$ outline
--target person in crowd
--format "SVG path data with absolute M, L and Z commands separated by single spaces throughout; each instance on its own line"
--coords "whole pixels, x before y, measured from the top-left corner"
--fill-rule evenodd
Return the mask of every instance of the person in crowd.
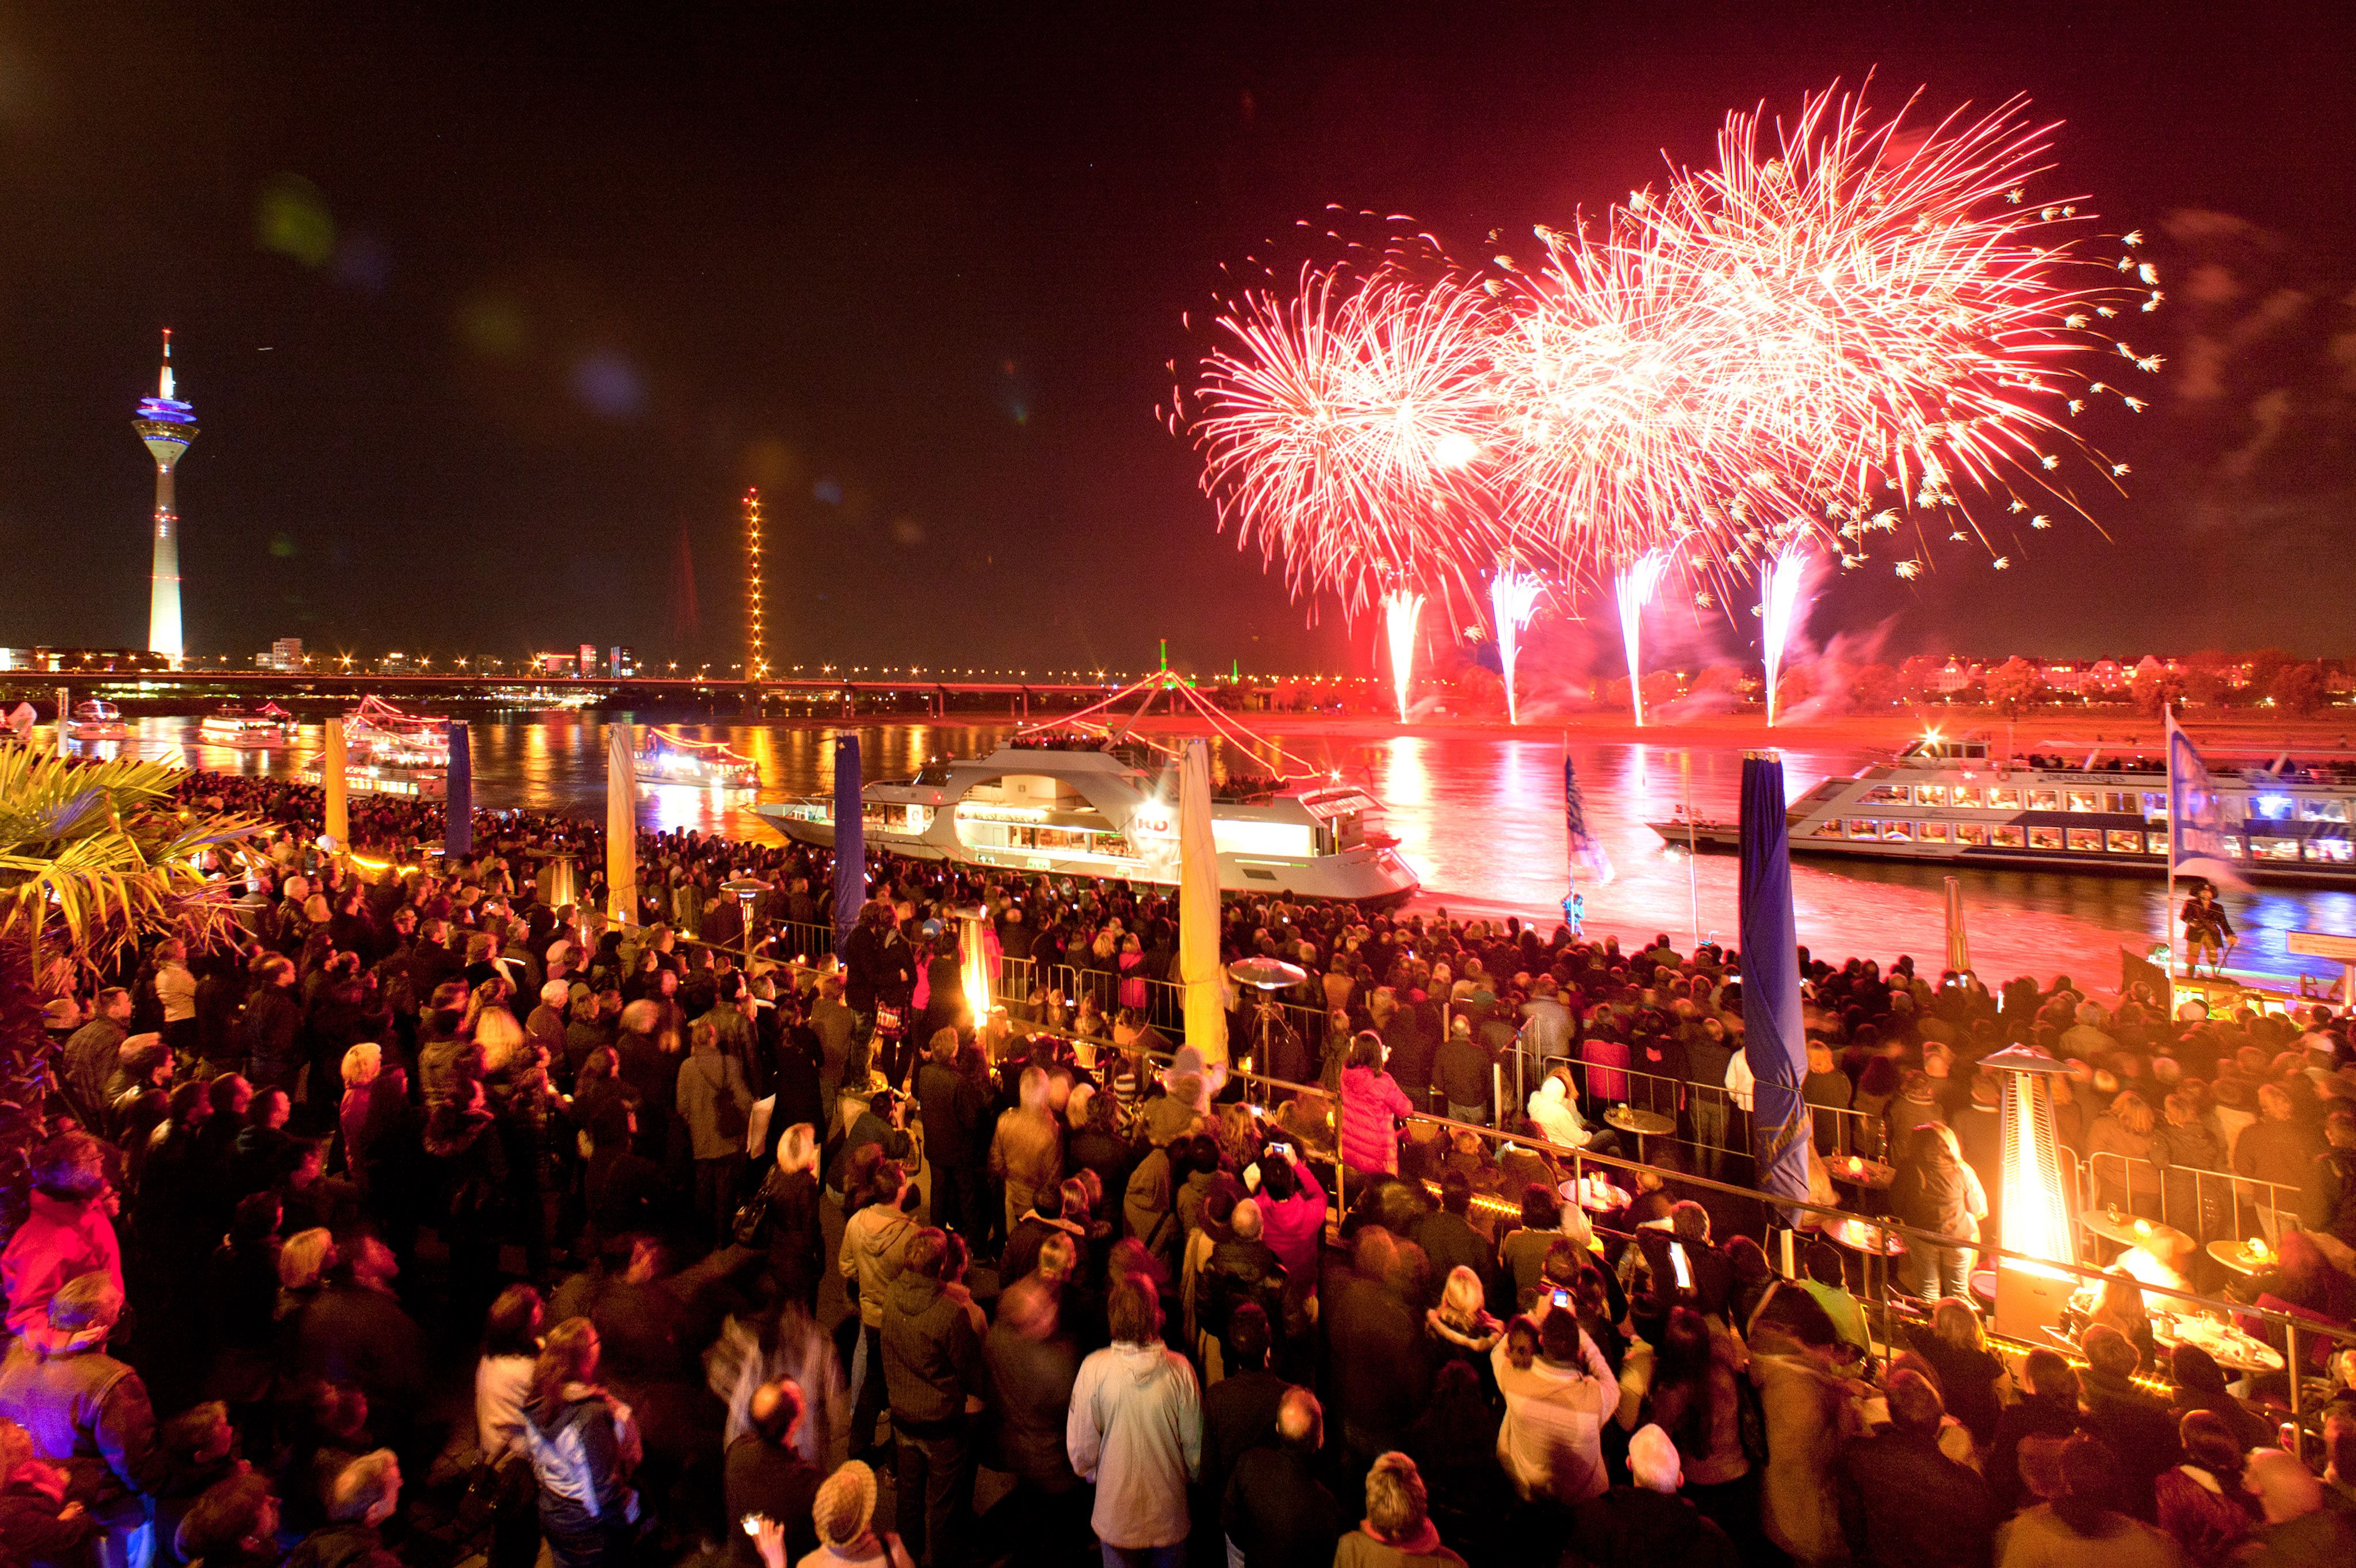
M 0 1414 L 30 1434 L 32 1451 L 67 1467 L 75 1477 L 75 1493 L 95 1522 L 102 1555 L 123 1552 L 146 1525 L 152 1499 L 165 1477 L 149 1391 L 138 1372 L 106 1351 L 124 1304 L 121 1291 L 104 1273 L 92 1272 L 70 1280 L 49 1297 L 43 1322 L 30 1326 L 11 1345 L 0 1365 Z
M 742 1568 L 757 1568 L 759 1559 L 747 1519 L 774 1520 L 782 1526 L 788 1555 L 798 1560 L 819 1550 L 813 1511 L 826 1474 L 800 1454 L 799 1443 L 805 1412 L 802 1391 L 792 1381 L 781 1379 L 765 1382 L 755 1391 L 747 1412 L 751 1425 L 728 1446 L 724 1466 L 724 1501 L 732 1558 Z
M 523 1412 L 541 1350 L 545 1308 L 539 1292 L 530 1285 L 512 1285 L 499 1294 L 486 1318 L 482 1353 L 477 1363 L 475 1391 L 477 1440 L 494 1510 L 489 1568 L 528 1568 L 538 1556 L 540 1540 L 529 1443 L 524 1432 Z
M 719 1029 L 711 1014 L 695 1021 L 690 1031 L 690 1054 L 679 1069 L 676 1086 L 677 1108 L 688 1129 L 694 1180 L 693 1213 L 705 1235 L 716 1242 L 727 1240 L 737 1198 L 737 1180 L 745 1165 L 744 1142 L 753 1097 L 739 1057 L 722 1052 Z
M 1252 1453 L 1250 1463 L 1235 1465 L 1225 1483 L 1220 1516 L 1227 1549 L 1248 1568 L 1281 1568 L 1293 1563 L 1332 1563 L 1345 1521 L 1339 1504 L 1320 1478 L 1316 1460 L 1323 1440 L 1323 1411 L 1314 1395 L 1296 1387 L 1281 1395 L 1274 1423 L 1275 1442 Z
M 523 1429 L 538 1488 L 540 1525 L 556 1568 L 612 1568 L 630 1562 L 637 1501 L 628 1481 L 643 1453 L 633 1412 L 596 1381 L 603 1352 L 599 1331 L 588 1319 L 573 1316 L 557 1324 L 544 1338 L 522 1409 Z
M 1009 1284 L 1000 1298 L 997 1316 L 982 1343 L 982 1359 L 989 1391 L 987 1402 L 995 1418 L 991 1464 L 1014 1477 L 1013 1489 L 982 1520 L 989 1541 L 1002 1551 L 1022 1542 L 1042 1541 L 1049 1553 L 1067 1553 L 1087 1537 L 1088 1498 L 1066 1450 L 1066 1424 L 1081 1360 L 1078 1341 L 1065 1325 L 1058 1286 L 1033 1273 Z
M 1547 1498 L 1571 1509 L 1602 1493 L 1609 1486 L 1601 1444 L 1603 1421 L 1617 1410 L 1619 1391 L 1590 1374 L 1582 1348 L 1582 1334 L 1574 1312 L 1550 1311 L 1531 1328 L 1529 1319 L 1521 1319 L 1491 1351 L 1492 1374 L 1506 1405 L 1497 1449 L 1509 1477 L 1525 1498 Z
M 1997 1509 L 2008 1517 L 2019 1506 L 2023 1483 L 2019 1455 L 2021 1442 L 2035 1435 L 2064 1439 L 2080 1429 L 2080 1380 L 2074 1367 L 2057 1350 L 2041 1347 L 2030 1350 L 2024 1360 L 2020 1397 L 2000 1410 L 1984 1471 Z
M 124 1287 L 121 1254 L 112 1219 L 113 1196 L 106 1173 L 104 1144 L 85 1133 L 70 1132 L 54 1136 L 33 1153 L 29 1211 L 0 1252 L 0 1291 L 5 1291 L 7 1332 L 19 1337 L 45 1323 L 49 1301 L 67 1282 L 92 1273 L 104 1276 L 119 1294 Z
M 1107 1568 L 1177 1568 L 1190 1532 L 1189 1487 L 1200 1469 L 1202 1438 L 1201 1407 L 1194 1373 L 1185 1359 L 1162 1343 L 1163 1318 L 1158 1292 L 1150 1277 L 1131 1276 L 1113 1284 L 1107 1304 L 1112 1343 L 1084 1359 L 1073 1389 L 1066 1444 L 1074 1471 L 1097 1487 L 1091 1523 L 1105 1550 Z
M 1976 1470 L 1941 1453 L 1939 1439 L 1945 1411 L 1937 1389 L 1921 1374 L 1902 1368 L 1890 1372 L 1885 1386 L 1890 1424 L 1877 1433 L 1854 1438 L 1845 1447 L 1839 1462 L 1841 1519 L 1852 1560 L 1862 1568 L 1974 1568 L 1988 1561 L 1997 1517 L 1986 1484 Z
M 2000 1406 L 1999 1386 L 2008 1375 L 2003 1359 L 1989 1348 L 1977 1312 L 1967 1299 L 1949 1296 L 1933 1304 L 1929 1332 L 1914 1331 L 1910 1337 L 1913 1348 L 1934 1370 L 1946 1411 L 1968 1429 L 1976 1446 L 1985 1447 L 1994 1441 Z
M 915 1230 L 905 1246 L 901 1269 L 889 1283 L 881 1337 L 895 1453 L 895 1497 L 899 1533 L 913 1557 L 939 1565 L 958 1557 L 951 1531 L 971 1509 L 973 1445 L 967 1418 L 968 1399 L 983 1387 L 980 1336 L 962 1302 L 944 1285 L 952 1239 L 936 1227 Z
M 1333 1559 L 1333 1568 L 1408 1568 L 1423 1564 L 1432 1568 L 1464 1568 L 1465 1560 L 1444 1545 L 1430 1517 L 1426 1489 L 1413 1459 L 1401 1452 L 1381 1454 L 1367 1473 L 1365 1488 L 1365 1511 L 1358 1528 L 1342 1537 Z
M 1741 1560 L 1725 1531 L 1680 1493 L 1681 1475 L 1678 1447 L 1658 1425 L 1647 1424 L 1631 1437 L 1627 1457 L 1631 1484 L 1618 1485 L 1580 1507 L 1573 1520 L 1571 1551 L 1593 1568 L 1731 1568 Z
M 1891 1209 L 1901 1221 L 1939 1237 L 1976 1241 L 1980 1221 L 1988 1212 L 1988 1200 L 1976 1174 L 1963 1159 L 1954 1130 L 1943 1122 L 1930 1122 L 1894 1134 L 1893 1141 L 1903 1150 L 1890 1190 Z M 1970 1246 L 1937 1247 L 1918 1242 L 1911 1246 L 1906 1260 L 1916 1294 L 1930 1299 L 1967 1296 L 1976 1251 Z
M 1859 1427 L 1855 1388 L 1839 1371 L 1839 1341 L 1828 1317 L 1803 1294 L 1772 1326 L 1762 1325 L 1751 1347 L 1750 1375 L 1758 1390 L 1766 1438 L 1766 1464 L 1762 1478 L 1759 1517 L 1762 1532 L 1776 1547 L 1801 1563 L 1833 1563 L 1847 1555 L 1847 1543 L 1840 1529 L 1837 1498 L 1837 1465 L 1842 1450 Z
M 1385 1067 L 1387 1050 L 1380 1033 L 1365 1029 L 1351 1038 L 1346 1066 L 1340 1075 L 1343 1156 L 1351 1170 L 1364 1174 L 1395 1175 L 1398 1167 L 1398 1123 L 1416 1109 Z
M 1996 1568 L 2190 1568 L 2181 1548 L 2166 1532 L 2115 1510 L 2115 1505 L 2126 1484 L 2117 1462 L 2102 1439 L 2082 1432 L 2061 1442 L 2056 1492 L 2047 1499 L 2019 1513 L 1998 1530 L 1996 1546 Z
M 1043 1067 L 1025 1067 L 1018 1082 L 1019 1105 L 1001 1114 L 988 1152 L 989 1173 L 1004 1183 L 1004 1225 L 1009 1231 L 1036 1205 L 1043 1191 L 1053 1191 L 1060 1180 L 1062 1165 L 1062 1130 L 1048 1104 L 1049 1079 Z
M 2356 1514 L 2332 1505 L 2323 1482 L 2295 1455 L 2282 1449 L 2265 1449 L 2248 1456 L 2245 1483 L 2258 1501 L 2265 1521 L 2233 1559 L 2237 1568 L 2312 1568 L 2356 1561 Z
M 862 1206 L 846 1222 L 837 1263 L 840 1275 L 855 1293 L 863 1347 L 852 1419 L 851 1451 L 854 1457 L 866 1457 L 874 1443 L 875 1422 L 887 1404 L 882 1333 L 891 1284 L 905 1265 L 905 1250 L 918 1229 L 905 1211 L 911 1186 L 899 1166 L 888 1161 L 875 1165 L 865 1186 Z
M 285 1559 L 286 1568 L 400 1568 L 401 1559 L 383 1546 L 380 1529 L 396 1512 L 402 1481 L 398 1461 L 391 1450 L 380 1448 L 348 1460 L 336 1474 L 328 1493 L 328 1522 L 305 1538 Z M 569 1562 L 560 1554 L 558 1563 Z
M 2244 1469 L 2247 1448 L 2227 1422 L 2211 1411 L 2194 1410 L 2182 1417 L 2179 1434 L 2186 1462 L 2158 1476 L 2155 1486 L 2158 1526 L 2178 1541 L 2196 1568 L 2224 1564 L 2238 1545 L 2264 1522 L 2257 1501 L 2245 1484 Z
M 2134 1345 L 2115 1329 L 2097 1323 L 2083 1331 L 2079 1344 L 2088 1364 L 2082 1377 L 2085 1430 L 2103 1441 L 2119 1470 L 2127 1513 L 2146 1521 L 2156 1516 L 2154 1487 L 2158 1477 L 2178 1463 L 2180 1457 L 2176 1420 L 2163 1402 L 2136 1387 L 2132 1380 L 2143 1362 Z

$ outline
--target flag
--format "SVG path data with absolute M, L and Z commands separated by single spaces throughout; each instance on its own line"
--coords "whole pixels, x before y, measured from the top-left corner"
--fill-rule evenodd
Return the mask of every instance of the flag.
M 2242 890 L 2248 887 L 2228 843 L 2238 848 L 2240 823 L 2226 821 L 2223 804 L 2206 765 L 2170 712 L 2167 720 L 2170 865 L 2173 877 L 2206 879 L 2222 888 Z
M 1808 1135 L 1812 1119 L 1802 1092 L 1806 1068 L 1788 840 L 1787 803 L 1781 757 L 1771 752 L 1746 754 L 1743 764 L 1740 846 L 1739 895 L 1744 1039 L 1743 1058 L 1756 1080 L 1751 1112 L 1752 1143 L 1759 1186 L 1771 1193 L 1804 1200 L 1808 1192 Z
M 867 894 L 867 884 L 863 829 L 863 800 L 860 738 L 856 732 L 839 733 L 834 739 L 834 899 L 833 904 L 834 950 L 839 957 L 847 955 L 850 940 Z
M 1572 886 L 1576 886 L 1583 874 L 1588 880 L 1598 886 L 1608 885 L 1614 879 L 1614 869 L 1601 841 L 1588 828 L 1582 791 L 1576 776 L 1574 764 L 1566 752 L 1563 764 L 1567 855 Z

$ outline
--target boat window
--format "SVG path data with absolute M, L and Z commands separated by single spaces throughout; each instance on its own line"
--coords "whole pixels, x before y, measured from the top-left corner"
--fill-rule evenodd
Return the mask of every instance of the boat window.
M 1866 819 L 1847 819 L 1847 830 L 1849 837 L 1854 840 L 1874 839 L 1879 837 L 1879 825 L 1876 821 Z
M 1975 785 L 1956 785 L 1951 789 L 1951 802 L 1956 808 L 1979 809 L 1984 805 L 1984 792 L 1981 787 Z
M 1842 835 L 1843 828 L 1841 820 L 1837 818 L 1828 818 L 1819 822 L 1812 831 L 1813 836 L 1823 838 L 1837 838 Z
M 2350 840 L 2342 838 L 2312 838 L 2304 842 L 2304 857 L 2308 860 L 2341 864 L 2351 862 L 2351 851 L 2356 849 Z
M 2022 791 L 2017 788 L 1990 786 L 1987 791 L 1987 807 L 1995 811 L 2019 811 L 2022 807 Z
M 1943 822 L 1924 822 L 1918 824 L 1916 835 L 1919 842 L 1939 843 L 1946 843 L 1948 839 L 1948 824 Z
M 2104 795 L 2104 811 L 2114 814 L 2136 814 L 2139 810 L 2137 794 L 2134 791 L 2106 791 Z
M 1985 758 L 1987 754 L 1986 743 L 1966 743 L 1963 746 L 1961 755 L 1965 758 Z
M 1917 804 L 1924 806 L 1944 808 L 1949 804 L 1949 790 L 1946 786 L 1935 785 L 1922 785 L 1914 787 Z
M 1909 786 L 1882 784 L 1870 787 L 1860 799 L 1860 804 L 1883 805 L 1893 804 L 1903 805 L 1911 803 Z
M 937 788 L 945 787 L 949 781 L 949 768 L 946 765 L 931 765 L 920 768 L 911 782 L 916 786 Z
M 1992 848 L 2022 848 L 2026 843 L 2026 830 L 2015 825 L 1999 825 L 1990 829 L 1988 842 Z
M 1957 844 L 1982 845 L 1987 844 L 1989 830 L 1986 824 L 1975 822 L 1957 822 L 1953 827 L 1954 840 Z
M 2143 847 L 2143 836 L 2140 832 L 2125 830 L 2109 830 L 2105 836 L 2106 848 L 2110 853 L 2122 854 L 2141 854 Z
M 2061 809 L 2058 790 L 2048 789 L 2030 789 L 2026 793 L 2028 810 L 2051 811 Z
M 2297 801 L 2299 820 L 2308 822 L 2348 822 L 2350 819 L 2349 803 L 2343 799 L 2320 799 L 2309 797 L 2299 797 Z
M 2072 851 L 2099 853 L 2104 849 L 2104 834 L 2102 830 L 2072 827 L 2067 830 L 2067 846 Z
M 2169 814 L 2169 797 L 2165 791 L 2143 791 L 2141 795 L 2143 815 L 2149 821 L 2166 821 Z
M 1316 853 L 1311 824 L 1215 817 L 1213 824 L 1215 844 L 1219 853 L 1307 858 Z
M 2251 859 L 2275 861 L 2297 860 L 2299 856 L 2299 840 L 2295 838 L 2252 835 L 2249 840 Z
M 1881 837 L 1886 841 L 1911 841 L 1913 836 L 1913 823 L 1904 821 L 1885 821 L 1882 824 Z
M 2238 860 L 2246 857 L 2243 838 L 2237 834 L 2220 835 L 2228 858 Z
M 2102 792 L 2092 790 L 2073 790 L 2065 791 L 2065 809 L 2073 812 L 2094 812 L 2103 810 Z
M 2261 794 L 2249 798 L 2248 817 L 2267 821 L 2286 821 L 2291 819 L 2293 811 L 2293 801 L 2290 796 L 2279 794 Z
M 2062 829 L 2057 827 L 2038 826 L 2029 830 L 2029 847 L 2034 850 L 2048 851 L 2062 851 L 2064 847 Z

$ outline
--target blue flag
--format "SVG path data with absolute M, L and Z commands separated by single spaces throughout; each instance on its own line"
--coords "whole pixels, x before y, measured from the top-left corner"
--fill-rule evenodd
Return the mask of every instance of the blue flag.
M 1571 883 L 1575 887 L 1582 875 L 1598 886 L 1611 884 L 1616 873 L 1601 841 L 1588 828 L 1582 791 L 1576 776 L 1574 764 L 1566 752 L 1563 764 L 1566 847 Z
M 2167 719 L 2170 865 L 2173 876 L 2205 879 L 2223 888 L 2244 889 L 2247 885 L 2228 845 L 2229 838 L 2238 839 L 2239 823 L 2229 823 L 2212 777 L 2190 739 L 2178 726 L 2171 712 Z
M 1787 824 L 1787 802 L 1781 758 L 1772 752 L 1745 755 L 1741 787 L 1740 841 L 1740 918 L 1745 1061 L 1755 1079 L 1752 1127 L 1758 1185 L 1767 1192 L 1804 1199 L 1808 1192 L 1807 1147 L 1812 1118 L 1801 1092 L 1806 1071 Z
M 463 721 L 452 721 L 447 724 L 448 758 L 445 775 L 445 853 L 453 857 L 471 854 L 474 844 L 472 817 L 471 760 L 468 725 Z
M 859 736 L 853 733 L 835 736 L 834 845 L 834 898 L 831 909 L 837 956 L 847 955 L 848 943 L 866 895 L 862 784 Z

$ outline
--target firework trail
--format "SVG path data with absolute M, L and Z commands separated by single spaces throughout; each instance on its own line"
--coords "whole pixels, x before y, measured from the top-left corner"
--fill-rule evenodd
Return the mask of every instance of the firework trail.
M 1615 578 L 1615 593 L 1631 690 L 1632 707 L 1636 726 L 1643 727 L 1644 720 L 1641 684 L 1640 639 L 1643 610 L 1653 603 L 1670 559 L 1665 552 L 1654 551 L 1644 555 L 1620 572 Z
M 1217 321 L 1224 343 L 1205 359 L 1191 412 L 1192 437 L 1205 464 L 1201 484 L 1244 547 L 1256 542 L 1268 561 L 1281 555 L 1294 593 L 1332 591 L 1352 618 L 1402 584 L 1470 607 L 1472 563 L 1495 557 L 1498 528 L 1481 488 L 1484 449 L 1496 429 L 1485 348 L 1494 305 L 1455 274 L 1419 280 L 1381 264 L 1365 273 L 1342 266 L 1305 271 L 1289 299 L 1267 290 L 1247 290 Z
M 1383 596 L 1382 607 L 1398 718 L 1403 725 L 1407 721 L 1418 625 L 1426 602 L 1424 595 L 1405 589 L 1396 589 Z
M 1795 550 L 1780 554 L 1762 575 L 1760 606 L 1767 725 L 1773 726 L 1776 717 L 1778 687 L 1783 661 L 1792 633 L 1796 630 L 1804 607 L 1799 601 L 1807 569 L 1807 556 Z
M 1490 587 L 1494 628 L 1510 725 L 1518 725 L 1515 676 L 1519 633 L 1534 616 L 1542 585 L 1538 578 L 1510 566 L 1495 575 Z

